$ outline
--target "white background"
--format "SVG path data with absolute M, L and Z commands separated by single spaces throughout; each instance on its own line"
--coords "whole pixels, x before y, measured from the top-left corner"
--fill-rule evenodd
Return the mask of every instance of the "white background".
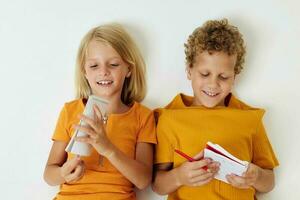
M 64 102 L 72 100 L 74 96 L 73 81 L 75 58 L 80 40 L 89 29 L 100 24 L 113 21 L 123 23 L 141 48 L 147 64 L 148 95 L 143 103 L 151 108 L 165 105 L 178 92 L 191 93 L 190 85 L 186 78 L 184 68 L 184 53 L 183 44 L 194 29 L 208 19 L 219 19 L 225 17 L 238 27 L 243 34 L 247 45 L 247 53 L 245 69 L 237 79 L 235 92 L 239 98 L 254 106 L 264 107 L 267 111 L 264 119 L 269 136 L 280 163 L 280 167 L 276 169 L 276 188 L 268 194 L 262 195 L 259 199 L 279 200 L 283 199 L 296 200 L 300 198 L 299 170 L 300 156 L 299 109 L 298 104 L 300 100 L 299 89 L 300 28 L 299 1 L 285 0 L 255 0 L 244 2 L 236 0 L 217 1 L 175 0 L 130 1 L 120 0 L 103 1 L 99 0 L 89 1 L 64 1 L 60 0 L 42 1 L 38 0 L 16 1 L 12 0 L 8 1 L 0 0 L 0 57 L 1 77 L 0 81 L 1 93 L 1 138 L 0 153 L 1 159 L 0 170 L 1 176 L 0 183 L 1 199 L 24 199 L 37 200 L 53 198 L 59 187 L 48 186 L 43 180 L 42 175 L 51 144 L 51 136 L 60 110 Z M 137 196 L 144 200 L 158 200 L 166 198 L 155 195 L 149 188 Z

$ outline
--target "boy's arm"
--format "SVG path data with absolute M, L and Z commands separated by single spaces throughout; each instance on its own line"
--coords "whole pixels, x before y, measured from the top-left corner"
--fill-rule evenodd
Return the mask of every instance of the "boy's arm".
M 115 167 L 130 181 L 139 189 L 143 189 L 147 187 L 151 182 L 152 175 L 153 155 L 153 144 L 149 143 L 139 142 L 137 143 L 136 152 L 136 158 L 137 159 L 131 158 L 116 147 L 114 145 L 113 148 L 112 153 L 108 156 L 107 157 L 111 163 Z
M 202 159 L 202 160 L 191 162 L 185 162 L 177 167 L 172 169 L 174 163 L 169 163 L 159 164 L 155 165 L 154 180 L 152 185 L 153 191 L 161 195 L 165 195 L 173 192 L 183 185 L 190 186 L 200 186 L 205 184 L 211 181 L 219 168 L 219 163 L 213 162 L 209 159 Z M 205 166 L 207 166 L 209 170 L 201 169 Z M 202 151 L 199 155 L 199 158 L 203 153 Z
M 178 180 L 176 176 L 176 168 L 174 169 L 172 169 L 173 163 L 163 163 L 165 164 L 160 164 L 154 165 L 154 180 L 152 186 L 153 191 L 161 195 L 165 195 L 173 192 L 180 186 L 178 182 Z
M 260 175 L 255 183 L 254 183 L 253 187 L 259 192 L 268 192 L 272 190 L 274 188 L 275 184 L 275 179 L 273 170 L 265 169 L 260 168 Z

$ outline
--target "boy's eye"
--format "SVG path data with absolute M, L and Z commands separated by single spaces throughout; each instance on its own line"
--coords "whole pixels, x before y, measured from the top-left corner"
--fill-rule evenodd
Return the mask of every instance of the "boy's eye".
M 226 80 L 230 77 L 221 76 L 220 75 L 220 79 L 222 80 Z
M 209 73 L 201 73 L 199 74 L 203 77 L 205 77 L 209 76 Z

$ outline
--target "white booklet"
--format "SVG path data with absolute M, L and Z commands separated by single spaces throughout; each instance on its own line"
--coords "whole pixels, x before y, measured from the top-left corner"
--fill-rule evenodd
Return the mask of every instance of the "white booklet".
M 247 170 L 249 162 L 240 160 L 232 155 L 220 146 L 216 144 L 210 143 L 212 142 L 207 142 L 206 146 L 204 150 L 204 157 L 211 158 L 211 159 L 220 163 L 220 166 L 219 171 L 215 177 L 217 179 L 225 182 L 228 183 L 227 178 L 226 180 L 226 175 L 231 174 L 235 174 L 239 176 L 243 176 L 241 175 Z
M 77 155 L 84 156 L 89 156 L 91 153 L 91 145 L 81 142 L 79 142 L 75 141 L 75 137 L 84 136 L 87 134 L 81 131 L 77 130 L 76 131 L 73 135 L 68 145 L 65 150 L 66 151 Z M 108 103 L 109 102 L 105 100 L 94 95 L 89 96 L 89 97 L 84 110 L 83 114 L 91 118 L 94 118 L 94 113 L 93 106 L 96 105 L 97 105 L 99 109 L 100 109 L 103 116 L 106 116 L 106 112 Z M 86 123 L 84 121 L 80 120 L 79 124 L 82 125 L 86 125 Z

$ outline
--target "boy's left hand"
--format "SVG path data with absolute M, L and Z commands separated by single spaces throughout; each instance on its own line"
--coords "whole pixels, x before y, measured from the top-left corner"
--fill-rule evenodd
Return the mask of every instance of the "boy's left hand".
M 236 174 L 231 174 L 226 176 L 227 180 L 232 186 L 243 189 L 249 188 L 254 185 L 259 178 L 261 173 L 261 168 L 257 166 L 254 164 L 250 163 L 246 172 L 243 173 L 242 176 L 234 175 Z

